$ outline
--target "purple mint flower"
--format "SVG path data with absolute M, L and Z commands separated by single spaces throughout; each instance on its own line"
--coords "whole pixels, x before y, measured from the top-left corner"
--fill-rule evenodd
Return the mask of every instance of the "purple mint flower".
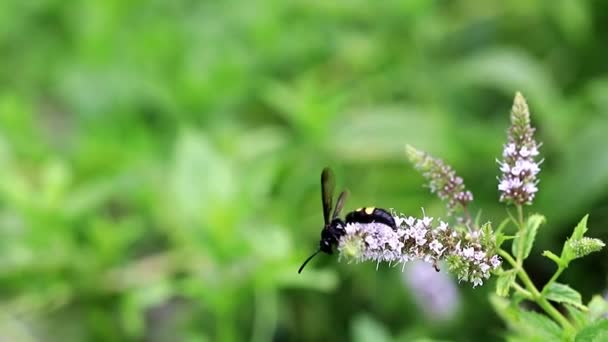
M 461 177 L 457 176 L 455 172 L 450 165 L 445 164 L 441 159 L 435 158 L 428 154 L 409 145 L 405 149 L 408 158 L 429 182 L 428 185 L 432 193 L 436 193 L 440 199 L 447 202 L 448 213 L 451 214 L 459 204 L 465 210 L 468 204 L 473 200 L 473 194 L 467 190 Z
M 492 252 L 496 249 L 490 239 L 484 239 L 484 231 L 480 230 L 473 233 L 469 233 L 452 229 L 447 223 L 440 221 L 433 226 L 434 219 L 426 216 L 422 218 L 407 217 L 403 215 L 395 215 L 395 221 L 398 226 L 396 230 L 382 223 L 350 223 L 346 225 L 344 234 L 339 241 L 338 248 L 341 257 L 358 262 L 371 261 L 378 263 L 387 262 L 394 264 L 402 263 L 404 268 L 407 262 L 414 260 L 424 261 L 436 267 L 442 259 L 448 260 L 448 268 L 457 275 L 458 279 L 471 282 L 474 287 L 482 284 L 483 280 L 489 278 L 490 272 L 500 266 L 500 259 Z
M 531 126 L 528 106 L 523 96 L 518 92 L 515 96 L 514 102 L 511 111 L 511 126 L 508 131 L 508 141 L 503 150 L 503 161 L 498 161 L 502 174 L 499 180 L 498 190 L 501 191 L 500 201 L 518 205 L 531 204 L 538 190 L 536 177 L 540 171 L 540 162 L 536 160 L 539 154 L 538 150 L 540 146 L 534 139 L 534 135 L 535 129 Z
M 440 272 L 436 272 L 434 268 L 427 264 L 421 261 L 415 261 L 406 267 L 403 279 L 406 284 L 411 290 L 418 305 L 422 311 L 429 319 L 436 320 L 448 320 L 454 317 L 457 312 L 460 302 L 460 295 L 455 283 L 447 274 Z

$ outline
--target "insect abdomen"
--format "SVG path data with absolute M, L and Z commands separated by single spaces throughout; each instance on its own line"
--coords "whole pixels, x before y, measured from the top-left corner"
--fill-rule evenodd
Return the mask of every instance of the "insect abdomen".
M 359 208 L 347 214 L 345 218 L 345 223 L 349 223 L 353 222 L 360 223 L 370 223 L 375 222 L 384 224 L 389 226 L 394 229 L 396 229 L 396 224 L 394 219 L 392 215 L 384 209 L 372 207 L 365 207 L 363 208 Z

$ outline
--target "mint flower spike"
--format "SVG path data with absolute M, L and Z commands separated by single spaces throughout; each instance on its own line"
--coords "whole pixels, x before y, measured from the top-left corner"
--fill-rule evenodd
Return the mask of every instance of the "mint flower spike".
M 535 128 L 531 127 L 529 109 L 524 97 L 517 91 L 511 111 L 511 126 L 508 131 L 508 142 L 504 146 L 502 161 L 498 161 L 502 174 L 499 180 L 498 188 L 501 192 L 500 201 L 515 205 L 531 204 L 538 189 L 538 181 L 536 178 L 540 170 L 540 162 L 536 160 L 539 154 L 538 150 L 540 146 L 534 139 Z
M 434 157 L 407 144 L 406 149 L 406 154 L 409 160 L 414 166 L 428 181 L 428 185 L 432 193 L 436 193 L 440 199 L 447 202 L 448 215 L 451 215 L 459 204 L 466 212 L 467 205 L 473 200 L 473 195 L 470 191 L 466 190 L 465 185 L 462 178 L 458 176 L 451 166 L 447 164 L 442 160 Z
M 377 263 L 386 262 L 393 264 L 404 264 L 413 260 L 421 260 L 431 264 L 436 267 L 440 260 L 446 260 L 451 273 L 455 273 L 460 281 L 472 282 L 474 288 L 482 284 L 484 279 L 489 278 L 490 272 L 501 266 L 501 259 L 494 253 L 496 249 L 494 239 L 490 238 L 491 232 L 487 229 L 477 230 L 471 233 L 454 230 L 441 220 L 438 224 L 433 225 L 434 218 L 430 217 L 417 218 L 401 214 L 393 216 L 397 225 L 395 230 L 384 224 L 374 222 L 370 223 L 350 223 L 345 226 L 345 233 L 340 239 L 337 247 L 341 259 L 358 262 L 372 261 Z

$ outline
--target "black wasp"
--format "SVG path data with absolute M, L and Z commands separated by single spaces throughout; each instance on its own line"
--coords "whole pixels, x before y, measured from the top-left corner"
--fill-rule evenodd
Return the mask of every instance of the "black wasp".
M 320 245 L 319 249 L 306 259 L 298 271 L 299 274 L 307 263 L 320 252 L 324 252 L 328 254 L 333 254 L 333 247 L 337 245 L 340 239 L 345 233 L 345 225 L 349 223 L 369 223 L 376 222 L 385 224 L 396 230 L 396 224 L 392 215 L 384 209 L 372 207 L 365 207 L 357 209 L 347 214 L 343 222 L 339 217 L 340 211 L 342 210 L 345 200 L 348 194 L 347 190 L 342 191 L 339 196 L 333 211 L 333 215 L 331 215 L 333 195 L 335 187 L 334 175 L 330 168 L 325 167 L 322 172 L 321 177 L 322 200 L 324 220 L 324 226 L 321 235 Z

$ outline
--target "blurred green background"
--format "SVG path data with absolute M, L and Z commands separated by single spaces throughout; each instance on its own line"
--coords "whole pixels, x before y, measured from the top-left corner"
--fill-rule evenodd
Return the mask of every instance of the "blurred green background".
M 500 339 L 505 328 L 486 301 L 494 281 L 474 290 L 467 284 L 456 284 L 462 305 L 446 320 L 423 314 L 425 303 L 406 285 L 399 267 L 345 264 L 325 255 L 316 258 L 300 276 L 296 272 L 301 262 L 317 247 L 322 221 L 319 175 L 325 165 L 333 166 L 339 186 L 352 191 L 345 210 L 367 205 L 395 208 L 406 214 L 444 216 L 443 206 L 422 187 L 422 179 L 404 160 L 406 142 L 443 158 L 457 170 L 475 195 L 474 210 L 483 209 L 483 217 L 498 223 L 505 211 L 497 202 L 497 163 L 505 137 L 513 95 L 518 89 L 528 98 L 544 157 L 539 196 L 531 210 L 545 213 L 549 219 L 527 264 L 536 284 L 544 284 L 555 267 L 539 255 L 543 249 L 558 249 L 576 222 L 589 211 L 591 236 L 608 239 L 608 44 L 608 4 L 603 1 L 434 1 L 430 0 L 348 1 L 117 1 L 5 0 L 0 2 L 0 341 L 244 341 L 341 340 L 366 341 L 430 339 L 463 341 Z M 584 301 L 606 288 L 607 261 L 604 252 L 574 263 L 562 281 L 582 291 Z

